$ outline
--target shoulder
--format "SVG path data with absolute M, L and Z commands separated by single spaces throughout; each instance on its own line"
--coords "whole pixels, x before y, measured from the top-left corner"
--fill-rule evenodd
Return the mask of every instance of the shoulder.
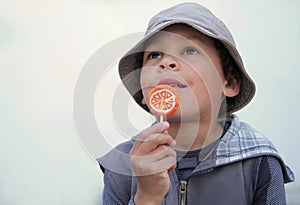
M 114 149 L 115 149 L 121 152 L 126 153 L 128 154 L 130 151 L 134 143 L 134 140 L 132 139 L 117 145 Z
M 96 159 L 100 166 L 100 167 L 104 174 L 104 181 L 103 200 L 107 200 L 107 204 L 127 204 L 130 199 L 131 195 L 132 181 L 132 171 L 128 154 L 133 146 L 133 141 L 127 141 L 120 144 L 115 147 L 102 157 Z
M 254 187 L 255 193 L 253 199 L 253 204 L 286 204 L 284 185 L 284 176 L 283 171 L 281 165 L 279 161 L 276 157 L 270 156 L 264 156 L 261 161 L 257 170 L 257 175 L 254 181 Z
M 238 117 L 233 115 L 227 119 L 227 123 L 230 124 L 229 127 L 224 135 L 221 139 L 219 145 L 219 154 L 226 154 L 235 155 L 261 153 L 266 152 L 270 152 L 278 154 L 276 149 L 270 140 L 261 133 L 245 122 L 240 121 Z
M 289 182 L 294 180 L 294 176 L 290 169 L 285 164 L 283 160 L 278 151 L 270 140 L 261 133 L 248 124 L 239 120 L 237 116 L 233 115 L 226 120 L 230 125 L 226 132 L 220 141 L 216 151 L 216 165 L 223 165 L 239 161 L 257 157 L 266 156 L 271 156 L 276 158 L 281 165 L 285 178 L 285 182 Z
M 103 200 L 107 202 L 104 204 L 127 204 L 130 199 L 131 195 L 132 181 L 132 174 L 131 167 L 128 154 L 132 146 L 132 141 L 127 141 L 116 146 L 109 152 L 103 156 L 97 159 L 98 162 L 101 168 L 104 173 L 104 179 Z
M 131 140 L 120 144 L 110 150 L 108 153 L 103 156 L 96 159 L 98 162 L 103 172 L 106 170 L 109 170 L 113 172 L 118 173 L 122 175 L 127 175 L 131 176 L 132 172 L 128 153 L 129 153 L 134 143 L 135 142 Z

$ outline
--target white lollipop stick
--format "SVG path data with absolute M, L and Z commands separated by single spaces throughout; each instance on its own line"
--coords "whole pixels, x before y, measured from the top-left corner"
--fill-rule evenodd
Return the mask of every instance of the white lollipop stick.
M 163 122 L 163 115 L 160 115 L 160 122 Z

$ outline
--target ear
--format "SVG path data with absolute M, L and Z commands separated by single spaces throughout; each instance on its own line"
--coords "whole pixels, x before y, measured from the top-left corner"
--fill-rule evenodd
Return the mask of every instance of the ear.
M 224 87 L 224 95 L 227 97 L 233 97 L 239 94 L 240 90 L 240 83 L 235 79 L 231 80 L 230 82 L 226 81 L 225 80 Z

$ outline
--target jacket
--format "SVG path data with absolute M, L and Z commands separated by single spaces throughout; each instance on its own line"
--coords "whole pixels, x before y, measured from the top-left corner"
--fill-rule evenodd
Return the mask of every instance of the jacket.
M 270 141 L 260 133 L 246 123 L 240 121 L 237 116 L 233 115 L 226 120 L 230 122 L 230 126 L 220 140 L 215 150 L 196 167 L 187 181 L 178 181 L 175 171 L 169 174 L 171 184 L 169 192 L 164 198 L 163 205 L 169 205 L 202 204 L 213 204 L 236 205 L 253 204 L 258 184 L 256 184 L 260 174 L 259 169 L 264 156 L 270 156 L 276 159 L 274 163 L 278 163 L 281 168 L 279 175 L 284 180 L 281 184 L 294 181 L 294 175 L 288 166 L 285 165 L 283 160 L 276 149 Z M 135 140 L 132 140 L 119 145 L 104 156 L 97 159 L 101 168 L 104 172 L 104 205 L 109 204 L 134 204 L 133 200 L 136 190 L 136 179 L 132 174 L 128 154 Z M 285 203 L 285 199 L 276 199 L 272 202 L 273 195 L 276 194 L 276 190 L 268 190 L 270 204 L 280 204 Z

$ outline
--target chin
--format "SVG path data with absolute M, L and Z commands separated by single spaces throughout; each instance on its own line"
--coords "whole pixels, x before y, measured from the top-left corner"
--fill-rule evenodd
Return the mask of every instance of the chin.
M 175 114 L 171 116 L 166 118 L 167 121 L 171 123 L 181 123 L 196 122 L 200 122 L 200 115 L 198 114 L 192 113 L 184 115 L 180 115 L 180 112 L 179 114 L 175 113 Z

